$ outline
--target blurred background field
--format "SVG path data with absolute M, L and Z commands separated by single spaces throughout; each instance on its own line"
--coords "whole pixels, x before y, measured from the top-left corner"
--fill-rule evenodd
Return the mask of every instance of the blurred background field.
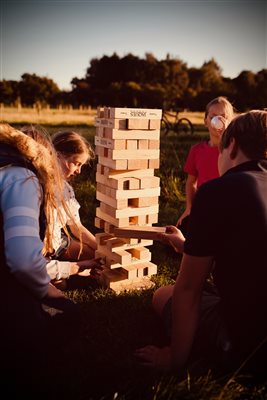
M 75 109 L 70 106 L 56 108 L 44 107 L 46 108 L 30 107 L 7 107 L 2 104 L 0 107 L 0 118 L 2 122 L 21 124 L 31 123 L 32 124 L 59 125 L 93 125 L 96 117 L 96 109 L 89 107 L 82 107 Z M 192 123 L 199 125 L 203 124 L 204 112 L 185 112 L 179 112 L 179 117 L 184 117 L 189 118 Z
M 86 124 L 90 125 L 94 124 L 94 119 L 96 115 L 96 111 L 88 107 L 82 107 L 78 109 L 74 109 L 71 107 L 64 107 L 55 109 L 47 107 L 48 108 L 26 107 L 5 107 L 2 105 L 0 109 L 1 121 L 3 122 L 21 124 L 28 124 L 61 125 L 65 125 Z

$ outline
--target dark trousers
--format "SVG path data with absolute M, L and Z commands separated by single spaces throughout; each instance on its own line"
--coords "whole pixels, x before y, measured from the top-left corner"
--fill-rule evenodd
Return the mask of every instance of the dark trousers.
M 66 350 L 72 347 L 80 332 L 80 314 L 79 307 L 69 299 L 63 298 L 38 300 L 14 278 L 7 274 L 0 275 L 0 355 L 1 359 L 0 374 L 1 386 L 6 388 L 10 394 L 15 398 L 25 392 L 29 398 L 32 393 L 33 398 L 38 395 L 39 397 L 46 396 L 55 387 L 54 383 L 61 380 L 60 376 L 61 372 L 60 366 L 67 354 Z

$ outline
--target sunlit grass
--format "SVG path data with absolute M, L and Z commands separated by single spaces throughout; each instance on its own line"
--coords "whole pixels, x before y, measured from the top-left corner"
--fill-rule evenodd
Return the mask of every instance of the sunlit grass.
M 0 120 L 9 123 L 29 123 L 36 124 L 63 125 L 63 126 L 67 125 L 84 124 L 93 125 L 96 117 L 96 110 L 89 107 L 82 107 L 79 109 L 74 109 L 69 106 L 58 108 L 48 108 L 50 107 L 40 109 L 28 107 L 4 107 L 2 103 L 0 107 Z M 203 124 L 204 112 L 181 112 L 178 116 L 189 118 L 193 124 Z

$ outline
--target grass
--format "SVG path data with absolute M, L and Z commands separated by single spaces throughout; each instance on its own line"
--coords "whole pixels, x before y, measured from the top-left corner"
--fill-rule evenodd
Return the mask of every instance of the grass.
M 37 124 L 60 125 L 64 126 L 67 125 L 90 125 L 94 124 L 94 119 L 96 116 L 96 110 L 89 107 L 82 107 L 78 109 L 74 109 L 69 106 L 67 106 L 55 109 L 47 107 L 40 109 L 28 107 L 7 107 L 0 103 L 0 120 L 9 123 L 23 124 L 28 123 Z M 203 123 L 204 113 L 202 112 L 181 112 L 179 117 L 187 117 L 195 124 L 201 125 Z
M 67 295 L 81 306 L 83 319 L 82 332 L 77 353 L 71 356 L 62 368 L 66 371 L 66 378 L 60 399 L 89 400 L 111 399 L 128 400 L 199 399 L 204 400 L 267 399 L 265 383 L 259 382 L 242 375 L 242 370 L 236 375 L 218 377 L 212 369 L 205 369 L 198 373 L 186 372 L 184 376 L 164 375 L 151 373 L 139 367 L 134 357 L 134 349 L 147 344 L 164 345 L 166 338 L 160 322 L 152 310 L 151 303 L 154 290 L 162 285 L 174 283 L 179 268 L 180 256 L 170 249 L 160 243 L 155 242 L 150 248 L 152 259 L 158 266 L 158 273 L 151 278 L 155 284 L 154 288 L 142 291 L 134 291 L 117 294 L 107 289 L 94 290 L 86 289 L 68 291 Z M 183 171 L 183 165 L 190 146 L 202 139 L 208 133 L 200 126 L 194 137 L 184 136 L 178 137 L 173 134 L 161 138 L 161 158 L 160 169 L 155 172 L 161 179 L 160 213 L 158 225 L 175 224 L 184 207 L 184 187 L 185 177 Z M 94 227 L 95 208 L 99 205 L 95 197 L 95 171 L 97 160 L 93 160 L 90 166 L 85 166 L 81 174 L 73 184 L 77 198 L 81 205 L 81 218 L 84 224 L 95 233 L 100 231 Z M 85 135 L 93 145 L 95 130 L 93 126 L 75 125 L 70 127 Z M 47 130 L 51 133 L 65 128 L 65 126 L 46 125 Z
M 58 109 L 46 108 L 39 110 L 35 108 L 17 107 L 5 107 L 2 105 L 0 109 L 0 120 L 8 123 L 25 124 L 30 123 L 35 124 L 39 124 L 60 125 L 65 126 L 78 124 L 79 125 L 93 124 L 96 115 L 96 111 L 88 107 L 77 109 L 72 109 L 71 107 L 59 108 Z

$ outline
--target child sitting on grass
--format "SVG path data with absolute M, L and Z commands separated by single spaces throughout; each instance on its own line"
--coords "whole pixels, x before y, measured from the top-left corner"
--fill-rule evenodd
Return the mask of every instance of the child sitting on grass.
M 95 237 L 81 222 L 79 214 L 80 205 L 76 199 L 74 191 L 72 187 L 68 182 L 72 178 L 80 174 L 82 166 L 89 161 L 94 155 L 92 148 L 85 138 L 78 133 L 73 131 L 56 132 L 52 137 L 52 142 L 57 153 L 58 159 L 65 181 L 64 193 L 65 199 L 73 217 L 74 221 L 70 220 L 63 209 L 64 219 L 64 223 L 69 229 L 71 233 L 71 238 L 67 237 L 62 230 L 63 226 L 62 222 L 57 218 L 55 222 L 54 237 L 54 248 L 56 253 L 56 257 L 61 260 L 80 260 L 94 258 L 94 253 L 97 247 Z M 82 248 L 80 248 L 80 241 L 82 244 Z

